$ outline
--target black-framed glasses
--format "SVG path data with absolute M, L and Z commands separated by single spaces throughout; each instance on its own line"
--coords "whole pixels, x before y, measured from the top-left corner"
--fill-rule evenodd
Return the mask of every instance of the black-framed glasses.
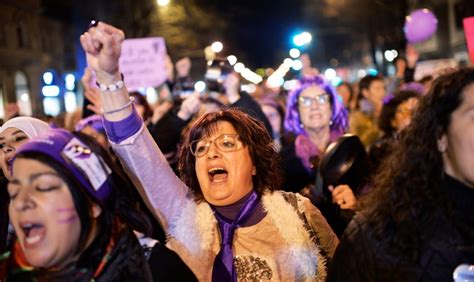
M 313 104 L 323 105 L 327 104 L 329 101 L 329 94 L 325 93 L 323 94 L 317 95 L 317 97 L 311 97 L 303 96 L 299 96 L 298 101 L 299 105 L 310 108 Z
M 219 136 L 213 140 L 196 140 L 190 143 L 190 150 L 192 154 L 196 157 L 201 157 L 207 154 L 209 150 L 211 144 L 214 143 L 220 152 L 230 152 L 238 150 L 242 147 L 242 143 L 239 139 L 239 135 L 235 134 L 224 134 Z

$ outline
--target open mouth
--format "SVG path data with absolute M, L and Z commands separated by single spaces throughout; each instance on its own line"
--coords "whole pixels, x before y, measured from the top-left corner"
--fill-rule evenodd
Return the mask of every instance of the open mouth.
M 26 224 L 21 224 L 21 228 L 25 236 L 24 241 L 25 248 L 26 247 L 31 247 L 38 243 L 44 238 L 46 231 L 46 229 L 44 225 L 37 223 L 24 223 Z
M 320 119 L 324 116 L 320 113 L 319 112 L 315 113 L 314 113 L 310 115 L 311 118 L 316 119 Z
M 13 158 L 10 158 L 6 160 L 7 167 L 9 170 L 13 162 Z
M 211 168 L 208 172 L 210 180 L 215 183 L 222 182 L 226 180 L 227 180 L 228 173 L 224 168 L 218 167 L 214 167 L 216 168 Z

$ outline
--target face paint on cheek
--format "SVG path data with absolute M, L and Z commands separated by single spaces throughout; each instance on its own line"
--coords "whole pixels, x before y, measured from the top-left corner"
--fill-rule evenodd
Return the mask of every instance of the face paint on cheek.
M 59 213 L 62 212 L 68 212 L 75 211 L 75 208 L 59 208 L 55 210 Z
M 58 223 L 63 224 L 69 224 L 77 220 L 78 217 L 76 212 L 75 208 L 59 208 L 55 210 L 60 214 L 67 213 L 71 213 L 69 216 L 63 219 L 59 219 L 58 222 Z
M 76 221 L 78 217 L 76 216 L 78 215 L 74 214 L 67 218 L 58 220 L 58 223 L 63 224 L 69 224 Z

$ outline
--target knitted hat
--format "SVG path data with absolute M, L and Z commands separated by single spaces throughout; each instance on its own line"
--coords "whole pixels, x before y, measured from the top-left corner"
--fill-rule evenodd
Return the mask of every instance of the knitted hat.
M 20 147 L 15 156 L 23 153 L 36 152 L 51 157 L 67 169 L 72 172 L 75 177 L 82 185 L 93 199 L 103 206 L 111 194 L 112 188 L 108 180 L 111 173 L 112 172 L 103 159 L 94 152 L 71 133 L 63 129 L 52 129 L 48 132 L 32 139 Z M 15 158 L 12 162 L 12 166 L 15 160 Z

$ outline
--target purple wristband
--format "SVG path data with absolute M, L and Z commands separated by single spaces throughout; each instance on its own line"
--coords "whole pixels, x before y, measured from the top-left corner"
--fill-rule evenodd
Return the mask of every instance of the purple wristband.
M 133 106 L 133 113 L 126 118 L 122 120 L 115 122 L 109 121 L 105 119 L 103 121 L 104 127 L 109 140 L 115 143 L 119 143 L 123 141 L 132 136 L 138 132 L 142 126 L 143 122 L 139 115 Z

